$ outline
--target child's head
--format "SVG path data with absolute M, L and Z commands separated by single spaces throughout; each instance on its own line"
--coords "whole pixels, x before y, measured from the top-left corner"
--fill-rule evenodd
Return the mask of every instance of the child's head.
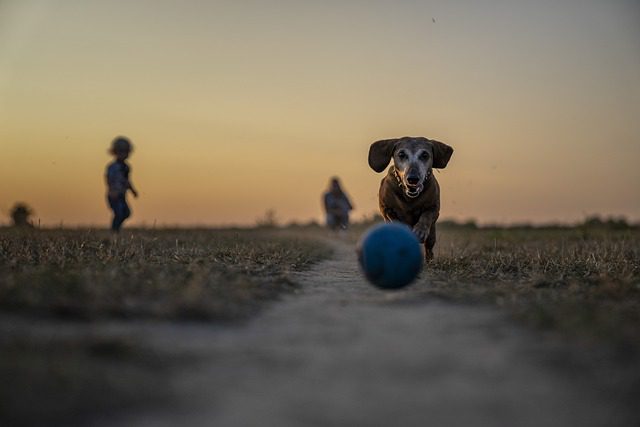
M 128 158 L 130 153 L 133 151 L 133 147 L 129 139 L 123 136 L 117 136 L 112 142 L 110 150 L 110 154 L 114 155 L 118 160 L 124 160 Z

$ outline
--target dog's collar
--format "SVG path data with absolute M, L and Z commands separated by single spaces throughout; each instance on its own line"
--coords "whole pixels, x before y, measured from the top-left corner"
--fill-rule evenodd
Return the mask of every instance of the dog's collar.
M 403 194 L 407 194 L 404 192 L 404 188 L 402 180 L 395 167 L 396 166 L 391 166 L 393 176 L 395 177 L 397 185 L 403 190 Z M 422 184 L 423 184 L 423 192 L 425 187 L 426 188 L 429 181 L 432 175 L 432 170 L 428 170 L 424 180 Z M 410 196 L 408 197 L 414 198 L 419 196 L 422 192 L 417 194 L 415 195 L 417 196 Z
M 402 180 L 394 166 L 392 166 L 392 171 L 393 175 L 396 180 L 397 185 L 402 188 L 403 187 Z

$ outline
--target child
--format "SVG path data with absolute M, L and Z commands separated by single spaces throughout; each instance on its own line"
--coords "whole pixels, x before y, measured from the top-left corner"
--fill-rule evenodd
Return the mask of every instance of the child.
M 129 156 L 132 150 L 132 145 L 128 138 L 120 136 L 115 138 L 112 142 L 110 153 L 115 157 L 115 161 L 108 165 L 106 171 L 106 181 L 108 189 L 107 197 L 110 208 L 113 210 L 114 216 L 111 229 L 117 233 L 121 228 L 122 224 L 131 214 L 126 199 L 126 193 L 129 189 L 137 199 L 138 194 L 129 179 L 130 167 L 125 161 Z

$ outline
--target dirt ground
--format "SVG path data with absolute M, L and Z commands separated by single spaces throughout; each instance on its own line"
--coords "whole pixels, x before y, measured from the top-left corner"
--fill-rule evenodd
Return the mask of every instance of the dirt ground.
M 295 277 L 302 285 L 302 291 L 276 304 L 246 324 L 230 327 L 214 327 L 203 324 L 136 324 L 138 336 L 143 336 L 147 346 L 163 354 L 198 354 L 197 361 L 170 378 L 169 385 L 174 395 L 162 405 L 125 411 L 117 415 L 93 416 L 86 424 L 98 426 L 234 426 L 247 425 L 280 426 L 324 426 L 328 425 L 405 426 L 443 425 L 452 426 L 638 426 L 636 371 L 630 372 L 592 348 L 566 343 L 557 336 L 534 332 L 514 324 L 505 314 L 491 307 L 455 304 L 436 298 L 416 298 L 418 287 L 391 293 L 376 290 L 363 281 L 357 269 L 353 245 L 334 240 L 334 257 Z M 120 328 L 132 326 L 115 323 L 105 327 L 104 333 L 117 334 Z

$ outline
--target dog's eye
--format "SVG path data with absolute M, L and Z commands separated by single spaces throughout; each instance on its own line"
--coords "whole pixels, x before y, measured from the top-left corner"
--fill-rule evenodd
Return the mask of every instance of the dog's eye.
M 427 161 L 429 158 L 429 154 L 425 152 L 421 154 L 419 158 L 420 158 L 421 161 Z
M 406 153 L 402 151 L 400 151 L 397 156 L 400 160 L 404 160 L 408 157 Z

